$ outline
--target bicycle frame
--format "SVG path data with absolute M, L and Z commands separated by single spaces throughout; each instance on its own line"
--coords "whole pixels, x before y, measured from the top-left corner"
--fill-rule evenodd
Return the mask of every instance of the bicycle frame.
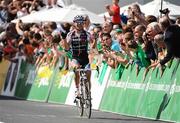
M 90 118 L 91 116 L 91 110 L 92 106 L 91 101 L 90 84 L 90 83 L 87 78 L 87 73 L 85 72 L 91 69 L 77 69 L 76 71 L 80 72 L 79 73 L 80 79 L 79 77 L 80 84 L 79 82 L 80 86 L 80 96 L 79 100 L 76 100 L 76 104 L 79 110 L 80 117 L 81 115 L 82 117 L 85 110 L 85 112 L 87 117 Z

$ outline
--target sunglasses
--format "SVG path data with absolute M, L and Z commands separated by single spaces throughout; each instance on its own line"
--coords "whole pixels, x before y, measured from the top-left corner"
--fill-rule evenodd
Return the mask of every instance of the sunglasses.
M 74 22 L 79 25 L 83 25 L 85 23 L 80 21 L 78 22 Z

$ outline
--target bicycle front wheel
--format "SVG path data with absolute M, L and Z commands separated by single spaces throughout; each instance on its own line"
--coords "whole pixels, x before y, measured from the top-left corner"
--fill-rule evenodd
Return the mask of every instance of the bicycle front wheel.
M 90 87 L 89 82 L 86 82 L 85 93 L 86 91 L 85 96 L 85 101 L 84 108 L 86 116 L 90 119 L 91 117 L 92 106 L 91 99 Z
M 83 116 L 84 108 L 82 100 L 82 98 L 78 99 L 76 99 L 75 102 L 80 116 L 82 117 Z

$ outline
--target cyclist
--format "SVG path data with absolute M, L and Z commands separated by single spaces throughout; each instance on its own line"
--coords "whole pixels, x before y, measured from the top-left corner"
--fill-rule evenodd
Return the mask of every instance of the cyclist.
M 88 50 L 88 44 L 92 41 L 90 37 L 90 34 L 86 31 L 85 31 L 83 26 L 85 21 L 84 17 L 80 15 L 78 15 L 74 17 L 73 23 L 74 25 L 74 29 L 73 29 L 68 33 L 66 38 L 65 45 L 66 50 L 70 50 L 72 52 L 72 56 L 71 65 L 74 69 L 83 68 L 89 67 Z M 75 90 L 76 97 L 79 97 L 79 74 L 76 70 L 75 72 L 75 80 L 76 92 Z M 90 81 L 91 71 L 87 71 L 87 78 L 90 83 Z

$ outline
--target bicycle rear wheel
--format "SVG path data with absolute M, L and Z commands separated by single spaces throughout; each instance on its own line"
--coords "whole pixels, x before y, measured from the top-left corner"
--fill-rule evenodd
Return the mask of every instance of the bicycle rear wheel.
M 90 119 L 91 117 L 91 113 L 92 107 L 91 98 L 90 87 L 89 82 L 86 82 L 85 91 L 85 101 L 84 108 L 86 116 Z

